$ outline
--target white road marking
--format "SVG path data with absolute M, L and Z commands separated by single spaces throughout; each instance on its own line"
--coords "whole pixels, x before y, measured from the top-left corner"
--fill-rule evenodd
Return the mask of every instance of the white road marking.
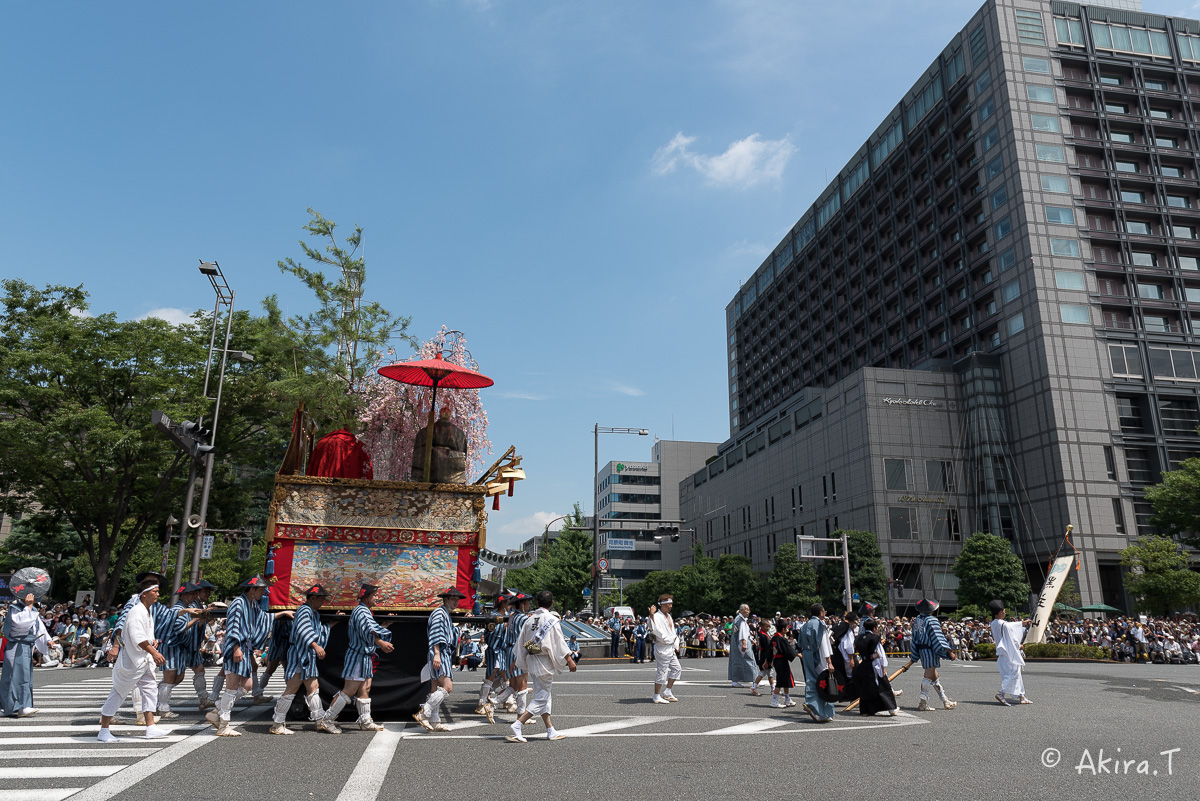
M 336 800 L 339 801 L 375 801 L 381 788 L 397 747 L 402 737 L 402 730 L 394 724 L 385 724 L 385 730 L 375 733 Z
M 7 749 L 0 752 L 0 760 L 49 759 L 85 759 L 100 758 L 107 759 L 138 758 L 148 756 L 156 752 L 158 748 L 135 747 L 125 748 L 117 744 L 104 744 L 91 740 L 96 747 L 75 749 L 25 749 L 19 750 Z M 3 739 L 0 743 L 7 744 L 11 740 Z
M 780 720 L 764 719 L 706 732 L 703 734 L 710 735 L 735 735 L 755 733 L 792 724 L 797 721 L 791 720 Z
M 63 765 L 55 765 L 51 770 L 53 778 L 103 777 L 112 775 L 128 766 L 119 764 L 102 765 L 73 766 Z M 44 781 L 47 777 L 47 771 L 44 765 L 39 767 L 0 767 L 0 779 L 35 779 Z
M 20 721 L 36 721 L 36 717 L 20 719 L 16 721 L 6 721 L 0 725 L 0 730 L 8 729 L 15 733 L 23 734 L 32 732 L 63 733 L 75 731 L 80 732 L 90 732 L 94 735 L 99 731 L 99 723 L 81 724 L 21 725 Z M 208 723 L 202 724 L 191 723 L 181 724 L 165 724 L 156 724 L 161 728 L 170 732 L 180 731 L 185 732 L 194 732 L 208 727 Z M 124 731 L 127 737 L 129 732 L 144 733 L 144 727 L 128 724 L 112 724 L 111 728 L 119 737 Z M 1 738 L 0 743 L 8 742 L 8 738 Z
M 102 750 L 106 746 L 97 741 L 95 734 L 99 726 L 91 726 L 91 735 L 67 736 L 6 737 L 0 738 L 0 745 L 7 746 L 65 745 L 94 744 Z M 121 743 L 139 743 L 152 742 L 156 744 L 175 743 L 188 738 L 184 735 L 169 735 L 165 737 L 148 742 L 141 737 L 121 737 L 117 743 L 111 745 L 111 751 L 116 754 L 123 750 Z M 3 801 L 11 801 L 6 796 Z
M 445 733 L 437 732 L 429 732 L 419 725 L 411 723 L 405 725 L 401 732 L 405 737 L 420 736 L 437 737 Z M 458 731 L 474 727 L 490 725 L 486 721 L 472 720 L 465 720 L 456 722 L 445 724 L 451 731 Z
M 673 716 L 640 716 L 642 717 L 623 718 L 617 720 L 560 730 L 563 734 L 569 737 L 581 737 L 604 733 L 616 730 L 634 727 L 673 719 Z
M 1181 686 L 1176 686 L 1177 689 L 1182 690 L 1191 694 L 1200 694 L 1200 690 L 1190 688 Z
M 6 790 L 3 795 L 4 801 L 62 801 L 78 792 L 82 788 L 48 788 L 44 789 L 28 789 Z

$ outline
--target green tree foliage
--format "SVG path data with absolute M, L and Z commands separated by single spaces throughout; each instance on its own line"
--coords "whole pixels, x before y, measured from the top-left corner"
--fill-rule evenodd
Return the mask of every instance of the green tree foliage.
M 882 561 L 882 556 L 875 533 L 866 531 L 850 530 L 847 533 L 849 546 L 851 591 L 860 595 L 861 601 L 868 601 L 883 606 L 887 605 L 887 574 Z M 843 563 L 838 560 L 821 560 L 820 574 L 820 589 L 821 601 L 827 610 L 836 613 L 844 611 L 846 607 L 844 597 L 845 585 Z M 840 554 L 841 545 L 830 544 L 832 554 Z M 838 537 L 843 532 L 837 531 L 831 536 Z
M 38 567 L 47 571 L 52 579 L 51 595 L 56 598 L 70 598 L 73 594 L 71 586 L 70 568 L 76 558 L 82 551 L 82 541 L 75 531 L 53 516 L 45 514 L 34 514 L 14 523 L 10 534 L 0 545 L 0 570 L 12 572 L 25 567 Z
M 357 388 L 366 370 L 379 359 L 394 338 L 400 338 L 415 346 L 416 341 L 405 333 L 411 318 L 393 315 L 378 302 L 363 303 L 366 275 L 365 258 L 362 252 L 362 228 L 356 225 L 352 234 L 345 239 L 345 247 L 339 245 L 335 234 L 336 224 L 309 207 L 310 221 L 303 226 L 305 231 L 324 245 L 322 250 L 303 241 L 299 242 L 305 258 L 315 265 L 311 268 L 289 257 L 277 263 L 281 271 L 299 278 L 317 297 L 319 308 L 308 315 L 292 317 L 291 322 L 293 328 L 304 333 L 308 340 L 326 349 L 334 348 L 333 368 L 340 379 L 347 395 Z M 333 269 L 339 274 L 335 277 L 326 277 L 322 267 Z
M 187 475 L 187 458 L 149 423 L 152 409 L 162 410 L 174 420 L 211 418 L 212 403 L 203 398 L 203 380 L 211 320 L 198 314 L 194 323 L 177 326 L 155 319 L 121 322 L 112 314 L 88 317 L 86 295 L 81 287 L 50 286 L 39 290 L 20 280 L 5 280 L 0 312 L 0 511 L 11 514 L 35 503 L 49 516 L 76 531 L 91 571 L 98 603 L 109 604 L 145 537 L 156 540 L 169 513 L 183 518 L 178 504 Z M 265 498 L 289 435 L 292 411 L 303 400 L 320 420 L 324 402 L 342 398 L 338 380 L 322 369 L 324 354 L 288 329 L 269 300 L 266 316 L 235 315 L 232 343 L 255 354 L 254 364 L 231 362 L 227 370 L 215 452 L 217 460 L 208 520 L 209 527 L 236 528 L 265 521 Z
M 1021 560 L 1012 552 L 1011 545 L 1007 539 L 987 533 L 976 532 L 967 539 L 954 565 L 954 572 L 959 581 L 957 594 L 960 605 L 971 605 L 978 608 L 986 608 L 991 601 L 997 599 L 1002 600 L 1009 610 L 1024 610 L 1028 608 L 1030 589 Z
M 506 579 L 508 585 L 532 595 L 541 590 L 548 589 L 553 593 L 557 610 L 579 609 L 583 602 L 583 588 L 591 584 L 592 544 L 592 531 L 585 526 L 581 507 L 577 502 L 570 516 L 565 520 L 559 535 L 540 551 L 538 560 L 531 567 L 509 570 Z
M 787 616 L 806 614 L 810 606 L 818 601 L 816 573 L 810 563 L 798 561 L 796 546 L 792 544 L 785 544 L 776 551 L 772 570 L 766 580 L 766 608 L 773 612 L 778 611 Z
M 1200 574 L 1189 569 L 1188 557 L 1172 539 L 1164 537 L 1148 536 L 1122 551 L 1122 563 L 1129 571 L 1126 575 L 1126 588 L 1135 598 L 1135 608 L 1139 611 L 1158 616 L 1163 616 L 1200 602 Z
M 631 606 L 638 617 L 647 615 L 649 606 L 656 603 L 662 594 L 675 592 L 674 583 L 676 571 L 664 571 L 660 570 L 651 572 L 641 581 L 626 587 L 624 592 L 626 605 Z
M 1193 547 L 1200 548 L 1200 457 L 1182 461 L 1177 469 L 1162 474 L 1162 483 L 1146 489 L 1145 496 L 1153 505 L 1155 513 L 1149 522 L 1176 536 Z

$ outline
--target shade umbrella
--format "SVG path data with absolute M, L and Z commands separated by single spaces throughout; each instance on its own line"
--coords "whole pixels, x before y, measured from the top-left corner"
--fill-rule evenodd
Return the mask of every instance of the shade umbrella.
M 433 434 L 433 428 L 436 421 L 436 396 L 438 388 L 474 389 L 492 386 L 494 382 L 491 378 L 468 368 L 445 361 L 439 351 L 433 358 L 396 363 L 379 368 L 379 374 L 405 384 L 433 387 L 433 392 L 430 406 L 422 477 L 427 484 L 430 480 Z
M 1123 611 L 1107 604 L 1099 603 L 1085 606 L 1080 609 L 1080 611 L 1087 612 L 1118 613 Z
M 1066 603 L 1058 602 L 1054 604 L 1054 610 L 1061 612 L 1066 612 L 1079 613 L 1081 610 L 1070 606 L 1065 604 Z

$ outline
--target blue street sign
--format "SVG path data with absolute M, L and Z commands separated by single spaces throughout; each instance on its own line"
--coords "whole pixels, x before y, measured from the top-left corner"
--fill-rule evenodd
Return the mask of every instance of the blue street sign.
M 853 593 L 852 598 L 855 603 L 859 602 L 861 599 L 859 594 L 857 593 Z
M 590 597 L 592 593 L 592 591 L 590 587 L 585 587 L 583 590 L 583 596 L 586 597 Z

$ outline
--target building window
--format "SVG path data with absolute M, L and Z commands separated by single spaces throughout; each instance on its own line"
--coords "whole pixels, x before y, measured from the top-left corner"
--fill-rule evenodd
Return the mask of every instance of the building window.
M 989 98 L 980 108 L 978 114 L 979 123 L 982 124 L 995 113 L 995 102 L 994 98 Z M 989 148 L 985 145 L 985 150 Z
M 1122 201 L 1128 203 L 1145 204 L 1145 193 L 1140 191 L 1122 190 L 1120 193 L 1120 197 Z
M 1117 86 L 1122 86 L 1124 82 L 1122 77 L 1118 75 L 1104 74 L 1100 74 L 1100 82 L 1102 85 Z
M 1110 102 L 1106 102 L 1103 107 L 1107 112 L 1117 114 L 1128 114 L 1128 106 L 1120 103 Z
M 823 495 L 823 501 L 824 505 L 828 505 L 829 501 L 828 476 L 822 475 Z
M 1050 60 L 1046 59 L 1027 56 L 1022 58 L 1024 71 L 1046 74 L 1051 74 Z
M 1006 202 L 1008 198 L 1007 187 L 1002 185 L 1001 187 L 992 194 L 990 199 L 991 203 L 991 208 L 994 210 L 998 208 Z
M 1030 44 L 1046 44 L 1042 17 L 1040 12 L 1034 11 L 1017 10 L 1015 13 L 1019 40 L 1023 43 Z
M 1084 276 L 1080 273 L 1069 271 L 1055 271 L 1055 280 L 1057 289 L 1072 290 L 1086 290 L 1086 284 Z
M 1007 216 L 994 226 L 994 237 L 998 240 L 1012 232 L 1011 216 Z
M 1126 232 L 1131 234 L 1146 235 L 1151 234 L 1151 228 L 1148 222 L 1137 221 L 1126 221 Z
M 1116 171 L 1120 172 L 1137 174 L 1141 172 L 1140 165 L 1136 162 L 1117 160 L 1113 163 Z
M 836 477 L 835 472 L 831 471 L 830 476 L 830 485 L 832 498 L 835 502 L 837 500 Z
M 1145 83 L 1145 87 L 1150 90 L 1159 91 L 1169 91 L 1169 86 L 1167 82 L 1163 80 L 1146 78 Z
M 932 492 L 955 492 L 953 462 L 944 460 L 926 460 L 925 465 L 926 469 L 928 489 Z
M 1002 300 L 1006 304 L 1018 298 L 1020 294 L 1019 279 L 1015 279 L 1003 285 L 1001 289 Z
M 1155 109 L 1151 108 L 1149 112 L 1151 118 L 1158 119 L 1169 120 L 1173 119 L 1173 112 L 1168 109 Z
M 1069 179 L 1064 176 L 1042 175 L 1040 179 L 1042 191 L 1058 193 L 1070 193 Z
M 998 156 L 986 166 L 986 177 L 988 181 L 1001 174 L 1003 167 L 1002 157 Z
M 1064 148 L 1056 146 L 1040 144 L 1036 146 L 1036 154 L 1039 161 L 1055 162 L 1060 163 L 1065 162 L 1065 153 Z
M 1005 271 L 1015 265 L 1016 261 L 1015 250 L 1010 248 L 998 256 L 997 261 L 1000 272 Z
M 1126 534 L 1126 526 L 1125 519 L 1121 502 L 1119 498 L 1112 498 L 1112 503 L 1114 518 L 1114 528 L 1116 533 L 1122 534 Z
M 1110 141 L 1128 144 L 1135 144 L 1135 137 L 1132 133 L 1112 131 L 1110 134 Z
M 916 509 L 912 507 L 888 507 L 890 539 L 914 539 L 917 532 Z
M 1180 269 L 1183 270 L 1195 271 L 1200 270 L 1200 259 L 1192 256 L 1179 256 L 1178 261 Z
M 1196 229 L 1192 227 L 1188 226 L 1172 225 L 1172 235 L 1177 238 L 1196 239 Z
M 1166 199 L 1168 207 L 1181 208 L 1190 208 L 1191 206 L 1188 197 L 1181 196 L 1167 195 Z
M 915 488 L 913 468 L 911 459 L 888 459 L 884 458 L 885 484 L 887 490 L 893 491 L 912 492 Z
M 985 68 L 978 78 L 975 84 L 975 92 L 976 96 L 982 93 L 990 84 L 991 79 L 989 70 Z
M 1112 446 L 1103 446 L 1106 465 L 1107 477 L 1111 480 L 1116 481 L 1117 479 L 1115 464 L 1114 451 Z
M 1155 136 L 1154 139 L 1156 146 L 1164 148 L 1177 148 L 1178 144 L 1177 140 L 1169 137 Z
M 1061 321 L 1066 324 L 1091 324 L 1090 312 L 1088 306 L 1073 304 L 1059 304 Z
M 1158 267 L 1158 258 L 1157 254 L 1149 252 L 1139 252 L 1135 251 L 1131 253 L 1132 262 L 1135 266 Z
M 1060 122 L 1058 117 L 1049 115 L 1035 114 L 1031 114 L 1032 126 L 1034 130 L 1052 132 L 1060 132 Z
M 1082 25 L 1080 20 L 1074 19 L 1069 19 L 1055 18 L 1055 22 L 1056 38 L 1059 43 L 1077 45 L 1081 46 L 1084 44 L 1082 32 Z
M 1025 328 L 1024 314 L 1019 312 L 1007 319 L 1007 329 L 1010 336 L 1017 334 Z
M 1027 96 L 1030 101 L 1052 103 L 1056 102 L 1055 93 L 1052 87 L 1027 84 Z
M 1071 239 L 1051 238 L 1050 241 L 1052 254 L 1057 256 L 1080 257 L 1080 252 L 1079 245 L 1077 240 Z
M 1161 168 L 1161 175 L 1164 177 L 1181 178 L 1185 177 L 1185 172 L 1183 168 L 1175 166 L 1163 165 Z
M 1144 299 L 1159 300 L 1163 300 L 1166 296 L 1165 289 L 1162 285 L 1138 282 L 1137 289 L 1138 296 Z
M 959 581 L 956 575 L 952 572 L 935 570 L 932 574 L 934 591 L 939 594 L 943 594 L 947 592 L 956 592 L 959 586 Z
M 1075 221 L 1073 209 L 1067 207 L 1047 206 L 1045 208 L 1047 223 L 1074 225 Z

